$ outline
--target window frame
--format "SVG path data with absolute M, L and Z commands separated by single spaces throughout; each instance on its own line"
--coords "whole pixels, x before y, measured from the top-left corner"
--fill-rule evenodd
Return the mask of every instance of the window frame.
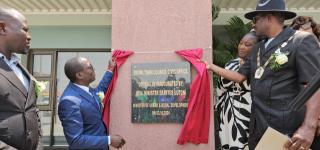
M 61 146 L 62 145 L 55 145 L 54 134 L 54 124 L 57 113 L 56 109 L 57 101 L 57 96 L 56 98 L 57 90 L 57 63 L 58 53 L 61 52 L 107 52 L 111 53 L 113 51 L 109 48 L 100 49 L 94 48 L 87 48 L 69 49 L 71 48 L 66 49 L 60 48 L 62 49 L 46 49 L 38 48 L 36 49 L 30 49 L 27 59 L 27 68 L 32 75 L 33 75 L 33 69 L 34 55 L 51 55 L 51 72 L 50 76 L 34 76 L 36 79 L 42 81 L 42 80 L 46 80 L 50 81 L 49 104 L 47 105 L 39 105 L 37 104 L 39 111 L 51 111 L 51 116 L 49 141 L 49 145 L 44 145 L 45 149 L 66 148 L 65 145 Z

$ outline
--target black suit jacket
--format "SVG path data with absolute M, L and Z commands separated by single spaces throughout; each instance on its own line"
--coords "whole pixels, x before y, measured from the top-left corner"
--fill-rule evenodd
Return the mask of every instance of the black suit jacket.
M 14 72 L 6 63 L 3 59 L 0 59 L 0 149 L 14 149 L 33 150 L 42 148 L 40 142 L 39 138 L 41 133 L 40 124 L 40 120 L 37 112 L 36 105 L 36 96 L 34 88 L 34 81 L 30 80 L 30 84 L 28 91 L 25 88 Z M 25 76 L 26 76 L 30 79 L 30 76 L 27 70 L 23 68 L 20 64 L 18 64 Z
M 254 47 L 251 55 L 243 66 L 239 70 L 239 72 L 247 76 L 250 80 L 252 92 L 252 102 L 251 117 L 249 129 L 249 145 L 250 149 L 254 148 L 264 133 L 268 126 L 269 126 L 279 131 L 284 134 L 292 135 L 297 130 L 304 120 L 305 111 L 305 107 L 298 111 L 289 110 L 289 105 L 303 88 L 303 84 L 309 82 L 316 73 L 320 71 L 320 50 L 319 45 L 315 37 L 309 33 L 294 30 L 290 28 L 285 28 L 265 49 L 264 47 L 265 41 L 260 42 Z M 260 47 L 261 53 L 261 64 L 263 65 L 268 59 L 278 48 L 284 42 L 288 40 L 292 35 L 293 37 L 284 48 L 280 51 L 284 53 L 289 53 L 288 58 L 288 62 L 280 66 L 279 70 L 271 70 L 269 66 L 266 67 L 264 73 L 260 79 L 255 79 L 254 75 L 257 68 L 257 52 Z

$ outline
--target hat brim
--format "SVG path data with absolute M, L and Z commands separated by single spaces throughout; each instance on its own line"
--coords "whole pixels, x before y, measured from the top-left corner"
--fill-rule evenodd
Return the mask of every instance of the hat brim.
M 277 12 L 282 13 L 286 20 L 288 19 L 291 19 L 295 17 L 296 17 L 296 13 L 294 12 L 289 11 L 277 10 L 257 10 L 255 11 L 249 12 L 244 15 L 246 19 L 252 20 L 254 16 L 255 18 L 255 16 L 260 13 Z

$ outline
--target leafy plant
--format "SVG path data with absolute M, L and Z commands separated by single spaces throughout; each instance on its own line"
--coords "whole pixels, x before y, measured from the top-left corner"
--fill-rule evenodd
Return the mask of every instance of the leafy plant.
M 214 0 L 212 0 L 212 22 L 218 17 L 220 10 L 220 8 L 215 4 Z
M 225 43 L 222 43 L 219 39 L 215 38 L 213 42 L 215 46 L 213 52 L 213 63 L 221 67 L 224 67 L 225 64 L 232 59 L 234 59 L 234 57 L 231 52 L 226 49 Z

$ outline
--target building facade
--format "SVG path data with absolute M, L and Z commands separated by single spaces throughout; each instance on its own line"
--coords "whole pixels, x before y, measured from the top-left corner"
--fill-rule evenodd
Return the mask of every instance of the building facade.
M 111 0 L 10 0 L 0 0 L 0 5 L 6 5 L 17 9 L 23 13 L 28 19 L 32 38 L 31 45 L 31 50 L 29 54 L 21 57 L 22 62 L 37 79 L 41 81 L 48 81 L 47 89 L 42 94 L 38 100 L 43 131 L 43 143 L 47 149 L 65 149 L 67 145 L 63 132 L 61 124 L 57 115 L 57 109 L 60 97 L 64 88 L 69 83 L 63 72 L 64 63 L 70 58 L 76 56 L 82 56 L 88 58 L 96 68 L 97 80 L 91 85 L 95 86 L 104 72 L 108 60 L 111 56 L 112 42 L 112 24 L 111 20 L 112 16 L 112 4 Z M 254 9 L 256 4 L 256 0 L 213 0 L 212 2 L 220 8 L 219 16 L 213 23 L 213 32 L 216 36 L 224 38 L 223 26 L 227 24 L 227 20 L 235 15 L 241 17 L 245 22 L 249 22 L 243 18 L 243 14 Z M 287 0 L 287 5 L 289 10 L 297 12 L 298 15 L 305 15 L 314 17 L 315 21 L 320 21 L 320 0 Z

